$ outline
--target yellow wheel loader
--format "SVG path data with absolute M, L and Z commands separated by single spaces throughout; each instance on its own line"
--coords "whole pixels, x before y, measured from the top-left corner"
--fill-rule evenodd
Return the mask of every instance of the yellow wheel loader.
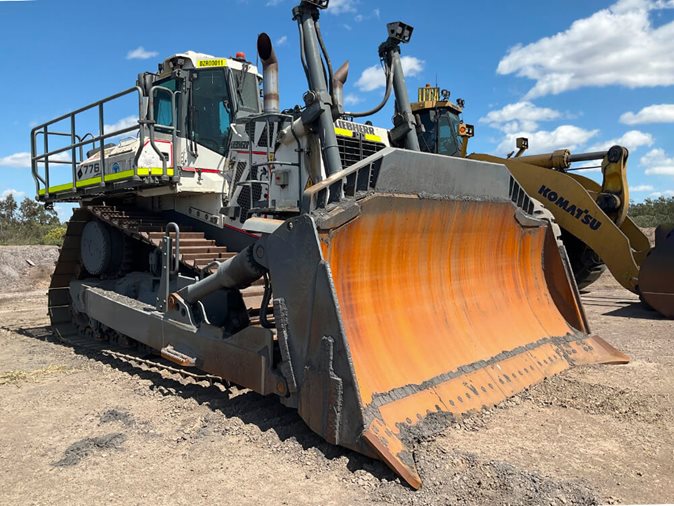
M 344 120 L 344 113 L 340 95 L 347 67 L 333 71 L 318 20 L 328 0 L 304 1 L 292 10 L 299 28 L 301 61 L 309 87 L 300 106 L 280 111 L 277 85 L 279 65 L 267 34 L 257 38 L 262 74 L 240 53 L 234 59 L 186 51 L 162 62 L 157 73 L 142 73 L 133 88 L 37 126 L 32 133 L 32 165 L 39 200 L 45 203 L 77 202 L 48 292 L 50 320 L 56 332 L 137 343 L 186 368 L 197 368 L 264 395 L 275 395 L 327 441 L 383 460 L 412 487 L 422 486 L 413 458 L 415 440 L 443 422 L 497 403 L 546 378 L 578 364 L 624 363 L 629 359 L 589 330 L 559 235 L 548 213 L 533 201 L 503 164 L 420 153 L 400 62 L 400 45 L 409 41 L 413 28 L 399 22 L 387 25 L 388 37 L 379 49 L 388 80 L 383 104 L 393 89 L 396 97 L 396 123 L 391 136 L 405 148 L 390 148 L 386 130 Z M 103 132 L 107 104 L 127 94 L 138 98 L 138 124 L 115 132 Z M 99 128 L 89 133 L 80 113 L 97 112 Z
M 417 102 L 411 105 L 418 127 L 418 138 L 423 151 L 436 153 L 505 165 L 525 191 L 552 213 L 556 222 L 562 229 L 562 236 L 578 287 L 585 288 L 597 279 L 606 268 L 623 287 L 639 296 L 643 302 L 668 318 L 674 318 L 674 234 L 671 227 L 661 226 L 656 233 L 656 245 L 652 247 L 647 237 L 628 215 L 629 193 L 626 175 L 628 152 L 624 147 L 614 146 L 607 151 L 573 154 L 565 149 L 546 154 L 523 156 L 529 142 L 524 138 L 517 139 L 517 153 L 512 153 L 506 158 L 474 153 L 467 155 L 467 140 L 474 135 L 473 127 L 462 122 L 460 118 L 464 104 L 460 98 L 455 104 L 449 100 L 449 92 L 428 85 L 419 89 Z M 602 185 L 574 172 L 573 163 L 599 161 L 603 177 Z

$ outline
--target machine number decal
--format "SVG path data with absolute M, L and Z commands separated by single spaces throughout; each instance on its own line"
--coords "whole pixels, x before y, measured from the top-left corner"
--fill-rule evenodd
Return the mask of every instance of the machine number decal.
M 227 67 L 227 59 L 209 59 L 207 60 L 198 60 L 197 65 L 198 68 L 217 67 Z
M 77 172 L 77 179 L 80 180 L 98 176 L 101 174 L 101 168 L 99 162 L 92 163 L 86 164 L 81 164 Z
M 537 192 L 549 201 L 568 213 L 579 221 L 593 230 L 597 230 L 601 227 L 602 222 L 595 218 L 590 214 L 588 209 L 584 209 L 573 204 L 561 195 L 544 185 L 543 184 Z

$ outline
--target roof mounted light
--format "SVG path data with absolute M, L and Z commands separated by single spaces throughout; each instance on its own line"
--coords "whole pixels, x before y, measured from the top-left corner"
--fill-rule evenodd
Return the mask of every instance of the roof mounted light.
M 390 38 L 402 43 L 407 43 L 410 41 L 414 28 L 410 25 L 408 25 L 399 21 L 386 24 L 389 37 Z
M 320 9 L 324 9 L 328 8 L 329 0 L 303 0 L 302 4 L 303 3 L 312 5 Z

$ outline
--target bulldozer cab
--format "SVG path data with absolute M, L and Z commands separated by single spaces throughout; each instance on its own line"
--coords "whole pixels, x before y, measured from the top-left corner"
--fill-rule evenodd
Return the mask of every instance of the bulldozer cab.
M 86 200 L 104 194 L 163 188 L 163 192 L 171 192 L 180 181 L 183 191 L 216 193 L 222 191 L 222 170 L 233 134 L 232 125 L 260 112 L 259 87 L 261 78 L 255 66 L 245 60 L 245 55 L 239 54 L 234 58 L 219 58 L 189 51 L 172 56 L 159 65 L 158 73 L 147 72 L 140 74 L 135 86 L 36 126 L 31 133 L 31 163 L 38 199 L 45 202 Z M 123 121 L 110 124 L 110 116 L 133 107 L 135 111 Z M 185 172 L 199 173 L 198 181 L 180 180 Z
M 192 56 L 188 53 L 189 59 L 181 55 L 170 58 L 161 66 L 162 72 L 159 79 L 152 84 L 152 93 L 155 93 L 153 115 L 157 128 L 164 130 L 177 124 L 178 130 L 185 133 L 188 139 L 224 156 L 227 151 L 231 124 L 247 116 L 260 113 L 259 92 L 259 77 L 249 71 L 250 65 L 241 58 L 233 60 L 219 58 Z M 175 105 L 177 117 L 173 117 L 172 94 L 175 94 Z M 144 74 L 143 79 L 147 76 L 151 79 L 152 74 Z M 168 72 L 168 77 L 163 76 Z

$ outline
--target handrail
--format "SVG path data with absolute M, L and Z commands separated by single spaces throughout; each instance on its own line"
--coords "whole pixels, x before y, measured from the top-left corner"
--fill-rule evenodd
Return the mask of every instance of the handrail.
M 40 194 L 40 184 L 44 185 L 44 196 L 49 197 L 50 177 L 50 163 L 72 164 L 72 176 L 73 190 L 77 190 L 77 149 L 79 149 L 81 162 L 83 158 L 83 147 L 89 144 L 94 145 L 99 144 L 101 167 L 101 184 L 104 185 L 106 171 L 105 160 L 105 140 L 136 130 L 140 131 L 141 144 L 136 155 L 136 162 L 142 148 L 142 142 L 144 134 L 141 122 L 142 115 L 143 95 L 142 88 L 134 86 L 65 114 L 36 126 L 31 131 L 31 170 L 36 186 L 36 194 Z M 104 118 L 104 104 L 134 92 L 138 93 L 139 97 L 138 124 L 133 126 L 106 133 Z M 95 136 L 90 133 L 80 136 L 76 133 L 76 115 L 95 108 L 98 108 L 98 121 L 99 135 Z M 49 138 L 52 135 L 70 137 L 71 145 L 49 151 Z M 50 131 L 48 127 L 66 119 L 70 119 L 70 132 Z M 72 152 L 70 162 L 62 160 L 49 160 L 54 156 L 68 151 Z M 43 135 L 43 150 L 38 155 L 37 140 L 39 135 Z M 44 167 L 44 177 L 40 173 L 39 166 L 40 162 Z
M 140 88 L 138 86 L 134 86 L 123 91 L 99 100 L 91 103 L 81 108 L 48 121 L 37 126 L 32 129 L 32 131 L 38 130 L 46 126 L 56 123 L 73 115 L 76 115 L 97 106 L 101 103 L 105 103 L 121 97 L 132 92 Z
M 169 307 L 167 307 L 170 291 L 170 283 L 171 277 L 179 273 L 180 265 L 180 230 L 178 224 L 174 222 L 171 222 L 166 225 L 164 235 L 162 239 L 162 266 L 159 292 L 162 296 L 157 298 L 157 308 L 165 313 Z M 175 232 L 176 237 L 175 242 L 175 252 L 173 252 L 173 241 L 171 237 L 171 229 Z
M 266 161 L 259 163 L 253 163 L 253 147 L 254 139 L 249 139 L 248 159 L 249 179 L 253 168 L 266 166 L 270 167 L 275 166 L 290 166 L 297 167 L 299 175 L 301 173 L 302 157 L 301 143 L 297 137 L 295 137 L 297 148 L 297 162 L 291 162 L 277 161 L 272 159 L 273 149 L 271 138 L 273 129 L 271 127 L 273 123 L 278 123 L 279 127 L 277 133 L 281 131 L 281 126 L 286 122 L 292 123 L 294 118 L 289 114 L 277 112 L 264 112 L 260 114 L 252 115 L 240 119 L 240 124 L 247 126 L 250 123 L 264 122 L 266 126 L 265 130 L 267 134 L 266 145 Z M 236 182 L 235 186 L 247 186 L 250 190 L 250 196 L 252 202 L 253 190 L 253 184 L 266 184 L 268 188 L 271 181 L 249 180 Z M 300 189 L 298 198 L 301 203 L 302 197 L 302 184 L 297 184 Z
M 162 162 L 162 170 L 163 176 L 167 176 L 167 161 L 163 153 L 160 151 L 155 142 L 155 130 L 156 120 L 154 117 L 154 97 L 156 91 L 161 91 L 169 94 L 171 98 L 172 120 L 172 139 L 173 157 L 174 165 L 176 161 L 175 153 L 177 137 L 177 119 L 176 96 L 178 92 L 162 86 L 159 85 L 151 87 L 148 100 L 147 124 L 149 128 L 149 133 L 150 145 L 157 154 Z
M 338 202 L 346 198 L 353 198 L 359 193 L 370 191 L 376 179 L 377 171 L 373 163 L 376 159 L 384 157 L 396 148 L 387 147 L 327 177 L 304 190 L 301 203 L 302 212 L 309 212 L 319 208 L 324 208 L 330 203 Z
M 174 231 L 176 236 L 175 241 L 175 251 L 173 254 L 173 267 L 169 269 L 169 274 L 174 275 L 179 272 L 180 264 L 180 229 L 177 223 L 171 222 L 166 225 L 165 232 L 165 237 L 170 237 L 170 233 L 172 229 Z M 170 267 L 170 262 L 171 258 L 168 258 L 167 261 Z

